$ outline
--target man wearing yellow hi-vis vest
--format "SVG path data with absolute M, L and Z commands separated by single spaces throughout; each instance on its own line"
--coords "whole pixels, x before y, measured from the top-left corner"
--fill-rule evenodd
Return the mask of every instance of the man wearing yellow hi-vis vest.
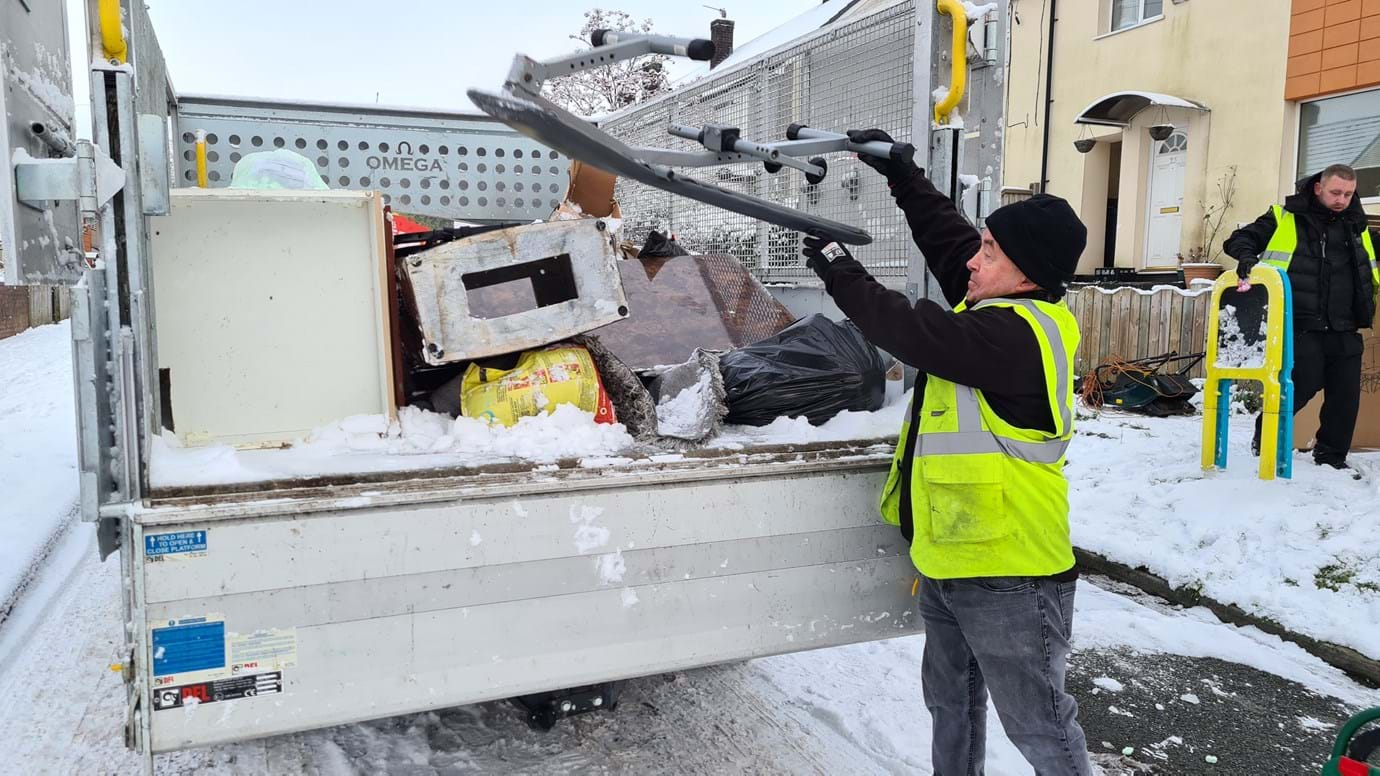
M 1092 773 L 1075 700 L 1064 690 L 1077 576 L 1068 526 L 1068 485 L 1062 469 L 1073 430 L 1073 355 L 1080 339 L 1076 322 L 1061 300 L 1086 243 L 1086 229 L 1065 200 L 1043 194 L 996 210 L 979 233 L 912 163 L 861 157 L 863 162 L 883 173 L 949 306 L 925 299 L 916 300 L 882 286 L 842 247 L 817 235 L 805 238 L 803 253 L 837 305 L 873 343 L 918 370 L 913 397 L 881 499 L 882 519 L 900 527 L 919 575 L 919 606 L 927 634 L 921 670 L 924 698 L 933 720 L 932 756 L 935 774 L 981 774 L 985 757 L 985 709 L 989 691 L 1007 735 L 1040 775 Z M 849 132 L 852 142 L 892 141 L 879 130 Z
M 1248 225 L 1236 230 L 1225 242 L 1224 251 L 1238 261 L 1237 273 L 1245 277 L 1259 259 L 1286 271 L 1293 289 L 1294 361 L 1294 412 L 1303 408 L 1321 390 L 1324 396 L 1313 455 L 1316 463 L 1345 469 L 1360 403 L 1363 341 L 1358 329 L 1372 326 L 1380 280 L 1374 245 L 1357 192 L 1357 174 L 1350 166 L 1334 165 L 1298 182 L 1297 192 Z M 1258 453 L 1262 422 L 1257 418 L 1253 449 Z

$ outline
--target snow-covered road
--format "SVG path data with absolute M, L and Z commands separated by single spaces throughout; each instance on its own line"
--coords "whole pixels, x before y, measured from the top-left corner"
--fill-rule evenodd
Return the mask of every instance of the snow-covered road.
M 73 522 L 77 495 L 75 411 L 70 350 L 70 326 L 67 322 L 33 329 L 0 341 L 0 621 L 4 621 L 16 591 L 28 581 L 65 528 Z
M 644 678 L 630 683 L 617 710 L 561 722 L 550 734 L 530 731 L 512 706 L 493 702 L 157 757 L 158 773 L 264 774 L 713 773 L 928 774 L 929 719 L 920 698 L 919 667 L 923 635 Z M 1133 773 L 1130 760 L 1160 765 L 1165 773 L 1242 773 L 1249 756 L 1272 756 L 1271 743 L 1292 732 L 1300 763 L 1320 762 L 1334 728 L 1351 708 L 1380 704 L 1380 693 L 1365 689 L 1299 649 L 1256 631 L 1225 626 L 1204 610 L 1182 610 L 1104 590 L 1087 581 L 1080 586 L 1071 686 L 1080 688 L 1083 721 L 1094 750 L 1111 756 L 1107 773 Z M 89 527 L 81 526 L 53 555 L 54 565 L 30 586 L 14 617 L 0 633 L 0 774 L 135 773 L 139 762 L 122 747 L 123 685 L 108 665 L 116 660 L 120 623 L 117 563 L 96 563 Z M 1261 736 L 1209 734 L 1192 715 L 1219 717 L 1233 704 L 1266 715 Z M 991 714 L 989 774 L 1029 773 Z M 1283 687 L 1268 704 L 1253 696 L 1261 680 L 1223 681 L 1218 662 L 1257 669 Z M 1160 659 L 1181 655 L 1182 675 L 1173 677 Z M 1114 757 L 1126 746 L 1136 751 L 1126 762 Z M 1218 758 L 1220 769 L 1204 765 L 1207 754 Z M 1272 772 L 1307 773 L 1287 766 Z

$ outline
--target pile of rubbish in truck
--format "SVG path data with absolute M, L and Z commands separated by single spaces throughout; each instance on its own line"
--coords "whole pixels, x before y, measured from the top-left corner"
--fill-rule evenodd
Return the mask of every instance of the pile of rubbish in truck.
M 798 320 L 732 256 L 691 254 L 672 237 L 653 231 L 640 249 L 619 239 L 618 205 L 612 198 L 614 177 L 576 163 L 569 196 L 546 224 L 459 228 L 395 235 L 405 359 L 404 379 L 408 405 L 506 427 L 570 404 L 604 424 L 621 423 L 636 440 L 677 450 L 705 443 L 725 424 L 764 426 L 781 417 L 803 416 L 818 426 L 842 411 L 879 410 L 885 399 L 886 364 L 853 326 L 816 315 Z
M 711 445 L 750 445 L 797 421 L 816 429 L 842 413 L 874 413 L 901 393 L 900 372 L 848 322 L 836 322 L 820 314 L 797 318 L 733 256 L 693 254 L 668 234 L 652 231 L 640 247 L 623 240 L 613 176 L 575 162 L 566 199 L 546 222 L 431 228 L 391 212 L 383 218 L 381 277 L 371 279 L 384 299 L 374 305 L 376 347 L 339 351 L 333 361 L 354 363 L 356 379 L 381 385 L 352 405 L 339 402 L 345 378 L 321 379 L 332 360 L 304 361 L 300 346 L 292 349 L 292 366 L 301 376 L 266 386 L 267 374 L 252 378 L 232 399 L 247 412 L 237 428 L 195 429 L 200 391 L 181 390 L 193 367 L 204 373 L 209 335 L 198 336 L 186 368 L 180 367 L 177 340 L 166 344 L 164 414 L 169 431 L 158 441 L 151 472 L 156 482 L 244 481 L 329 473 L 339 465 L 324 460 L 342 453 L 406 455 L 412 469 L 452 463 L 457 452 L 495 460 L 671 455 Z M 221 191 L 188 195 L 216 200 L 237 189 L 274 190 L 282 209 L 297 207 L 295 197 L 357 196 L 320 189 L 300 174 L 311 172 L 282 151 L 245 157 L 243 183 Z M 342 292 L 337 304 L 325 303 L 339 321 L 317 317 L 323 341 L 343 340 L 362 314 Z M 311 269 L 316 287 L 283 283 L 269 299 L 284 301 L 305 288 L 325 299 L 333 292 L 329 272 L 344 272 L 338 264 Z M 900 423 L 889 415 L 874 424 L 850 424 L 856 439 L 888 437 Z M 291 418 L 251 411 L 257 401 L 278 410 L 297 404 L 318 414 Z M 284 448 L 305 459 L 259 465 Z M 247 319 L 247 304 L 231 303 L 230 322 Z M 813 433 L 793 425 L 784 439 L 808 441 Z M 160 229 L 160 239 L 175 241 L 176 228 Z M 337 408 L 332 415 L 323 407 L 328 393 Z

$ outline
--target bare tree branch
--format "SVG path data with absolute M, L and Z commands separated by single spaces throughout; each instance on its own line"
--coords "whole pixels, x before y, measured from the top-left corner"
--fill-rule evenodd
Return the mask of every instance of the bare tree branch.
M 591 116 L 606 113 L 639 103 L 670 89 L 666 55 L 652 54 L 550 80 L 543 87 L 543 94 L 554 103 L 578 115 Z M 570 35 L 570 39 L 584 44 L 582 51 L 592 48 L 589 42 L 594 30 L 599 29 L 648 33 L 653 32 L 653 23 L 649 18 L 638 22 L 627 12 L 595 8 L 584 13 L 585 21 L 578 34 Z

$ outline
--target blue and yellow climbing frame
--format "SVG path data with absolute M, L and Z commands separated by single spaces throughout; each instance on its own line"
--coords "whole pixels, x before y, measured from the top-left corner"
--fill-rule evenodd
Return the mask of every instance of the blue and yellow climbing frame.
M 1254 267 L 1249 277 L 1249 290 L 1239 290 L 1239 276 L 1233 271 L 1224 272 L 1214 284 L 1208 313 L 1202 439 L 1202 467 L 1226 469 L 1227 461 L 1231 384 L 1238 380 L 1258 381 L 1263 385 L 1262 400 L 1263 423 L 1260 450 L 1259 479 L 1290 478 L 1292 474 L 1293 420 L 1293 385 L 1291 377 L 1294 357 L 1291 290 L 1287 274 L 1277 268 L 1262 263 Z M 1238 342 L 1261 343 L 1253 324 L 1258 321 L 1263 339 L 1263 358 L 1245 363 L 1233 353 L 1221 348 L 1224 307 L 1232 307 L 1238 331 L 1242 329 L 1241 320 L 1247 320 L 1253 331 L 1240 331 Z

